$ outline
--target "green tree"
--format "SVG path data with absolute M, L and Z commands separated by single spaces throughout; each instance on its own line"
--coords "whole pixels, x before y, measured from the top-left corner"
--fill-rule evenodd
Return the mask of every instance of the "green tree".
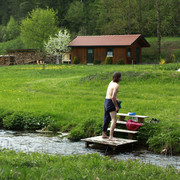
M 13 17 L 11 16 L 9 21 L 7 25 L 6 31 L 7 35 L 7 40 L 11 40 L 14 39 L 18 37 L 20 32 L 18 23 L 17 23 Z
M 6 26 L 0 25 L 0 42 L 6 41 Z
M 20 33 L 23 43 L 25 44 L 26 48 L 33 48 L 42 49 L 45 41 L 46 42 L 48 40 L 49 36 L 53 36 L 54 34 L 58 32 L 57 19 L 56 15 L 57 13 L 52 9 L 46 8 L 48 9 L 42 9 L 38 8 L 33 10 L 29 13 L 29 17 L 28 17 L 22 21 L 21 28 L 21 35 Z
M 76 32 L 76 33 L 84 28 L 85 19 L 84 12 L 84 5 L 83 3 L 79 1 L 76 1 L 72 3 L 71 4 L 69 8 L 65 17 L 65 18 L 69 23 L 72 31 Z

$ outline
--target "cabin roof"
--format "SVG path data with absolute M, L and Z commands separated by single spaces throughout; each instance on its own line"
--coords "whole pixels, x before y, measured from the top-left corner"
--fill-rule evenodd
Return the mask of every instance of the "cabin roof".
M 92 36 L 78 36 L 73 40 L 69 43 L 69 47 L 74 47 L 91 46 L 130 46 L 137 42 L 142 46 L 140 47 L 150 47 L 150 45 L 141 34 L 133 34 L 129 35 L 110 35 Z

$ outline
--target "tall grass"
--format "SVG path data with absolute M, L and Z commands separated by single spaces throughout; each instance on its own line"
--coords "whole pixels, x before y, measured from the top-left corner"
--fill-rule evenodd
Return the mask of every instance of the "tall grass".
M 31 180 L 39 179 L 47 180 L 56 179 L 61 179 L 66 180 L 71 179 L 76 180 L 84 179 L 88 180 L 103 179 L 119 179 L 123 180 L 130 179 L 128 180 L 141 179 L 147 179 L 152 180 L 156 179 L 160 180 L 179 179 L 180 177 L 179 172 L 172 167 L 164 168 L 149 164 L 143 164 L 136 161 L 129 160 L 128 162 L 122 161 L 118 162 L 107 157 L 102 157 L 97 154 L 78 155 L 66 156 L 51 156 L 44 154 L 33 153 L 28 155 L 22 152 L 18 153 L 11 151 L 1 151 L 0 162 L 0 179 L 33 179 Z

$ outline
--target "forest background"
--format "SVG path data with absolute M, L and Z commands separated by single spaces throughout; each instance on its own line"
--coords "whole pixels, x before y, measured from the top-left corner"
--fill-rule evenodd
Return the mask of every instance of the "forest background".
M 180 14 L 178 11 L 180 8 L 180 1 L 178 0 L 108 0 L 55 0 L 51 1 L 47 0 L 0 0 L 0 42 L 8 41 L 14 39 L 18 37 L 21 31 L 15 27 L 13 33 L 8 30 L 8 23 L 11 17 L 14 18 L 15 22 L 17 23 L 17 27 L 20 25 L 22 20 L 27 17 L 29 11 L 30 12 L 36 8 L 52 8 L 57 11 L 58 23 L 59 28 L 66 28 L 70 31 L 72 40 L 76 35 L 93 35 L 116 34 L 136 34 L 138 33 L 143 35 L 146 37 L 153 37 L 157 36 L 157 15 L 158 17 L 157 8 L 157 3 L 160 3 L 161 27 L 161 36 L 180 36 Z

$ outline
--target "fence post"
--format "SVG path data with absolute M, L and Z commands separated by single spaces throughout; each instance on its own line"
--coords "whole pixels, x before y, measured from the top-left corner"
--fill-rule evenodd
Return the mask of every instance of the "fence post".
M 177 71 L 179 68 L 179 63 L 177 59 Z
M 133 69 L 134 71 L 134 64 L 132 59 L 132 63 Z
M 45 63 L 43 63 L 43 70 L 45 70 Z

